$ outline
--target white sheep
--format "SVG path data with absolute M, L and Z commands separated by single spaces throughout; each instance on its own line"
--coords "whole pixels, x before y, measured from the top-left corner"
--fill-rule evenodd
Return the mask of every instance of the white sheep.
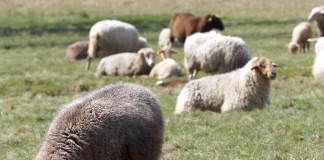
M 86 70 L 88 70 L 90 66 L 92 57 L 94 59 L 96 51 L 101 51 L 106 56 L 118 53 L 125 52 L 137 52 L 139 49 L 148 47 L 146 39 L 142 37 L 139 37 L 137 30 L 133 25 L 123 22 L 115 20 L 104 20 L 98 22 L 91 27 L 89 35 L 89 44 L 87 61 Z
M 324 80 L 324 38 L 322 37 L 317 40 L 315 47 L 315 54 L 316 52 L 314 63 L 312 68 L 312 72 L 314 79 L 319 80 Z
M 320 6 L 313 8 L 308 17 L 308 20 L 311 21 L 315 21 L 318 28 L 318 33 L 320 37 L 324 36 L 324 5 L 322 6 Z
M 128 159 L 147 160 L 157 160 L 160 156 L 162 148 L 164 132 L 164 124 L 162 110 L 154 94 L 147 89 L 139 85 L 124 83 L 117 83 L 97 90 L 84 97 L 80 98 L 65 106 L 60 110 L 50 126 L 43 143 L 36 157 L 36 160 L 69 159 L 72 160 L 122 160 Z
M 298 50 L 299 48 L 299 51 L 305 53 L 306 49 L 309 51 L 310 42 L 307 40 L 311 38 L 312 34 L 312 30 L 311 25 L 307 22 L 302 22 L 295 26 L 292 33 L 292 37 L 291 41 L 288 45 L 288 50 L 292 53 L 296 53 Z
M 76 42 L 71 44 L 67 47 L 65 57 L 66 60 L 78 60 L 87 58 L 87 51 L 88 49 L 89 41 L 78 41 Z M 102 57 L 102 53 L 98 52 L 96 54 L 97 57 Z
M 214 31 L 203 33 L 196 33 L 192 35 L 187 38 L 184 46 L 184 50 L 185 56 L 184 61 L 184 65 L 187 70 L 189 74 L 189 80 L 194 79 L 196 75 L 200 70 L 204 71 L 208 73 L 224 73 L 244 66 L 252 57 L 250 53 L 244 40 L 238 37 L 224 36 Z
M 172 60 L 172 54 L 177 53 L 176 51 L 171 49 L 171 46 L 165 46 L 157 53 L 161 54 L 162 59 L 163 60 L 153 67 L 149 75 L 151 77 L 156 77 L 159 79 L 164 79 L 173 76 L 182 76 L 183 74 L 179 65 L 173 58 Z
M 103 75 L 114 76 L 120 75 L 121 76 L 145 75 L 148 75 L 154 65 L 155 59 L 155 54 L 156 54 L 154 50 L 150 48 L 142 48 L 136 53 L 121 53 L 113 55 L 108 56 L 100 60 L 95 75 L 97 77 L 99 77 Z
M 193 80 L 186 84 L 178 96 L 175 111 L 176 115 L 185 111 L 189 111 L 193 109 L 208 110 L 219 112 L 226 112 L 236 108 L 240 108 L 248 110 L 255 108 L 260 108 L 271 104 L 270 94 L 271 86 L 270 80 L 275 79 L 276 75 L 274 67 L 278 66 L 270 61 L 270 59 L 262 57 L 257 59 L 256 57 L 251 60 L 242 68 L 229 72 L 217 75 L 204 77 L 196 80 Z
M 174 47 L 181 48 L 183 47 L 183 43 L 180 42 L 175 40 L 172 44 L 171 43 L 170 38 L 170 29 L 168 28 L 163 28 L 160 33 L 159 35 L 159 39 L 158 44 L 160 48 L 165 47 L 163 46 L 168 46 L 171 44 L 172 46 Z

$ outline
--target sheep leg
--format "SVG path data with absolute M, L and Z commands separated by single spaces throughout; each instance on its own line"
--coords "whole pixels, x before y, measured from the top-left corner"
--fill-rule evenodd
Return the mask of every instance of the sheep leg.
M 307 52 L 310 52 L 310 42 L 306 42 Z

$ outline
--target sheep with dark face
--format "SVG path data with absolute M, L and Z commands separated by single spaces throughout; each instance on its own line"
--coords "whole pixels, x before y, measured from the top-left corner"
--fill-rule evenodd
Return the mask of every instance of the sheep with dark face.
M 207 16 L 198 17 L 190 13 L 178 13 L 173 16 L 173 17 L 170 22 L 170 27 L 169 27 L 171 31 L 170 35 L 170 39 L 171 43 L 173 43 L 175 39 L 180 42 L 184 43 L 187 37 L 197 32 L 207 32 L 215 28 L 220 30 L 224 30 L 224 26 L 221 20 L 218 16 L 210 14 L 205 15 Z
M 118 83 L 99 89 L 84 97 L 80 98 L 65 106 L 61 110 L 54 119 L 50 126 L 43 143 L 36 157 L 36 160 L 68 159 L 71 160 L 155 160 L 159 159 L 161 153 L 164 133 L 164 122 L 161 108 L 154 94 L 147 89 L 139 85 L 123 83 Z
M 324 35 L 324 6 L 321 6 L 313 8 L 308 17 L 308 20 L 311 21 L 315 21 L 318 28 L 318 33 L 320 37 L 323 37 Z

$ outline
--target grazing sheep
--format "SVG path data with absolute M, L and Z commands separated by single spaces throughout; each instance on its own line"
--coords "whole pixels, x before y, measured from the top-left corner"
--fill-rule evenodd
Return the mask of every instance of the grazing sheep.
M 164 131 L 164 123 L 161 108 L 154 94 L 147 89 L 139 85 L 123 83 L 118 83 L 99 89 L 84 97 L 80 98 L 65 106 L 61 110 L 54 119 L 45 137 L 45 139 L 36 157 L 36 160 L 65 159 L 74 160 L 128 160 L 132 159 L 145 160 L 157 160 L 160 156 L 162 147 Z
M 186 84 L 178 96 L 175 112 L 177 114 L 194 109 L 209 110 L 217 112 L 226 112 L 233 109 L 238 108 L 249 110 L 256 108 L 260 108 L 271 104 L 270 93 L 271 85 L 270 80 L 275 79 L 276 75 L 274 68 L 277 65 L 273 63 L 267 58 L 262 57 L 260 58 L 254 58 L 247 63 L 244 67 L 230 72 L 218 75 L 210 76 L 195 80 L 193 80 Z
M 305 53 L 307 47 L 308 52 L 309 50 L 310 42 L 307 40 L 310 39 L 312 35 L 312 31 L 311 26 L 308 22 L 301 22 L 293 29 L 291 42 L 288 45 L 288 50 L 292 53 L 296 53 L 299 48 L 299 51 Z
M 172 47 L 170 46 L 165 46 L 158 52 L 161 54 L 162 60 L 161 62 L 154 66 L 149 75 L 151 77 L 156 77 L 159 79 L 164 79 L 173 76 L 182 76 L 183 74 L 179 65 L 173 58 L 172 60 L 172 53 L 178 53 L 170 48 Z
M 95 74 L 96 77 L 99 77 L 103 75 L 116 76 L 118 75 L 123 76 L 144 75 L 148 75 L 154 65 L 155 59 L 155 54 L 156 54 L 153 49 L 149 48 L 142 48 L 136 53 L 121 53 L 105 57 L 100 61 Z
M 318 33 L 320 37 L 323 37 L 324 35 L 324 6 L 321 6 L 313 8 L 308 17 L 308 20 L 311 21 L 315 21 L 316 24 L 318 28 Z
M 159 38 L 158 44 L 160 48 L 165 47 L 163 46 L 168 46 L 170 45 L 170 43 L 173 47 L 181 48 L 183 47 L 183 43 L 179 42 L 175 40 L 172 44 L 171 43 L 170 39 L 170 30 L 169 28 L 166 28 L 162 29 L 160 33 Z
M 196 75 L 200 70 L 204 71 L 208 73 L 224 73 L 244 66 L 252 57 L 248 50 L 246 43 L 242 39 L 238 37 L 224 36 L 213 31 L 203 33 L 196 33 L 188 37 L 186 42 L 184 46 L 184 54 L 185 52 L 184 64 L 189 74 L 189 80 L 194 79 Z
M 197 32 L 207 32 L 215 28 L 220 30 L 224 30 L 224 28 L 223 24 L 221 20 L 218 16 L 209 14 L 205 16 L 199 17 L 196 16 L 190 13 L 178 13 L 174 15 L 170 21 L 170 31 L 171 29 L 170 37 L 170 41 L 173 43 L 175 39 L 179 41 L 180 42 L 184 43 L 187 37 Z
M 96 52 L 100 51 L 105 54 L 102 56 L 107 56 L 118 53 L 127 52 L 137 52 L 139 49 L 148 47 L 146 39 L 142 37 L 139 37 L 137 30 L 133 25 L 123 22 L 115 20 L 104 20 L 98 22 L 91 27 L 89 35 L 89 44 L 87 61 L 86 70 L 90 70 L 89 69 L 91 63 L 91 59 L 95 57 Z
M 315 54 L 316 52 L 314 63 L 312 68 L 312 72 L 313 76 L 316 80 L 324 80 L 324 37 L 317 39 L 317 41 L 315 47 Z

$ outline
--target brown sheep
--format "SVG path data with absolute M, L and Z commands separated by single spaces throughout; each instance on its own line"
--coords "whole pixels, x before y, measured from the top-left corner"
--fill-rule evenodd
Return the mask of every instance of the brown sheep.
M 178 13 L 173 16 L 173 17 L 170 22 L 170 31 L 171 29 L 170 37 L 170 41 L 173 43 L 175 39 L 180 42 L 184 43 L 187 37 L 192 34 L 198 32 L 207 32 L 215 28 L 220 30 L 224 30 L 224 27 L 222 22 L 220 18 L 215 15 L 209 14 L 205 16 L 198 17 L 190 13 Z

